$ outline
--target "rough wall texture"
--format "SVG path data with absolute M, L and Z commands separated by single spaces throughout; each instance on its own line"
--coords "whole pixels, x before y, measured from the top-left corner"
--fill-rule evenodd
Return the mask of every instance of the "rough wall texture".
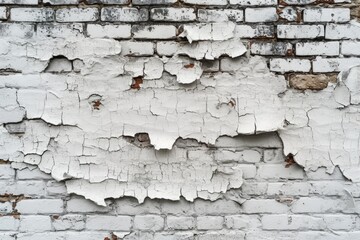
M 341 0 L 324 1 L 306 0 L 90 0 L 0 0 L 0 239 L 38 240 L 47 239 L 65 240 L 78 239 L 102 240 L 133 239 L 360 239 L 360 76 L 360 46 L 359 1 Z

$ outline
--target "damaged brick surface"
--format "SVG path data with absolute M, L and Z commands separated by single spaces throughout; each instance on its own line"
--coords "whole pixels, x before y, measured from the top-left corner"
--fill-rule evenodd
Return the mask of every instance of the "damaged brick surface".
M 358 1 L 226 0 L 199 0 L 65 1 L 49 1 L 45 2 L 0 0 L 0 220 L 0 239 L 79 239 L 115 239 L 293 239 L 357 239 L 360 235 L 358 213 L 360 171 L 359 118 L 360 26 L 357 20 Z

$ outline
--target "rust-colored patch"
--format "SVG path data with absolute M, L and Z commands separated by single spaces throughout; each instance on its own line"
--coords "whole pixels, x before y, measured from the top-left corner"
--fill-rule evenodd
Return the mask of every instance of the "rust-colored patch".
M 288 168 L 294 164 L 296 164 L 295 160 L 294 159 L 294 155 L 291 153 L 290 153 L 286 156 L 285 161 L 286 163 L 285 168 Z
M 294 56 L 295 55 L 293 49 L 289 49 L 286 51 L 286 55 L 287 57 Z
M 134 77 L 133 80 L 133 84 L 131 85 L 131 89 L 135 89 L 139 90 L 141 88 L 141 84 L 143 84 L 143 77 L 141 76 L 137 77 Z
M 279 5 L 288 6 L 288 5 L 284 0 L 280 0 L 279 3 Z
M 11 216 L 15 219 L 19 220 L 20 219 L 20 215 L 22 215 L 16 211 L 18 210 L 13 211 L 10 215 Z
M 183 66 L 187 69 L 191 68 L 194 68 L 195 65 L 192 63 L 188 64 Z
M 229 106 L 234 107 L 236 106 L 236 100 L 232 98 L 231 98 L 228 104 Z
M 9 164 L 11 162 L 4 160 L 0 159 L 0 164 Z
M 111 240 L 118 240 L 118 238 L 113 232 L 111 235 Z
M 23 196 L 25 195 L 20 195 L 6 194 L 2 194 L 4 195 L 0 195 L 0 202 L 14 202 L 16 203 L 24 199 L 28 199 L 30 198 Z
M 301 23 L 302 21 L 302 15 L 301 11 L 297 11 L 297 16 L 296 21 L 297 23 Z
M 100 110 L 100 107 L 102 104 L 100 100 L 96 100 L 92 102 L 93 109 L 98 110 Z
M 60 216 L 58 215 L 53 215 L 50 217 L 54 220 L 56 220 L 60 218 Z

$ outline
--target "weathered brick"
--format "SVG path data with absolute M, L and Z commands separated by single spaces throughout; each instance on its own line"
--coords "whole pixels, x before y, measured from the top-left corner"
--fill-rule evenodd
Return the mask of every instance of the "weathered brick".
M 192 21 L 196 19 L 196 17 L 195 10 L 191 8 L 152 8 L 150 12 L 150 16 L 152 20 L 157 21 L 166 21 L 183 22 Z
M 330 199 L 315 197 L 303 197 L 305 198 L 301 198 L 293 203 L 291 207 L 291 211 L 294 213 L 324 213 L 345 212 L 355 212 L 355 210 L 353 204 L 352 204 L 350 199 L 346 200 Z
M 345 55 L 354 56 L 360 56 L 360 42 L 354 41 L 345 41 L 341 43 L 341 54 Z
M 15 218 L 12 216 L 0 216 L 0 231 L 14 231 L 18 230 L 19 224 L 19 220 Z
M 15 23 L 0 23 L 0 36 L 14 37 L 27 38 L 33 36 L 34 32 L 34 25 L 29 24 Z
M 183 0 L 184 3 L 200 5 L 225 5 L 227 4 L 227 0 Z
M 305 59 L 282 59 L 278 58 L 276 59 L 271 59 L 270 62 L 270 67 L 271 71 L 284 73 L 287 72 L 309 72 L 311 68 L 311 63 L 309 60 Z
M 269 183 L 256 181 L 256 182 L 245 181 L 241 187 L 241 192 L 245 195 L 265 195 L 266 192 L 268 187 L 268 184 Z
M 26 169 L 17 170 L 17 179 L 24 180 L 33 180 L 38 179 L 36 180 L 42 179 L 47 180 L 52 179 L 51 175 L 47 174 L 43 172 L 38 168 L 33 169 L 25 168 Z
M 288 207 L 286 204 L 280 203 L 273 199 L 252 199 L 248 200 L 244 203 L 241 206 L 245 214 L 246 213 L 284 213 L 288 211 Z
M 136 22 L 147 21 L 149 17 L 149 12 L 145 9 L 130 8 L 126 7 L 122 8 L 112 7 L 103 7 L 101 11 L 101 21 L 108 22 Z
M 21 216 L 20 220 L 20 224 L 19 231 L 22 232 L 46 232 L 51 231 L 51 221 L 49 216 Z
M 10 164 L 0 164 L 0 179 L 14 179 L 15 175 L 15 171 L 11 166 Z
M 62 213 L 63 211 L 63 201 L 60 199 L 25 199 L 17 203 L 16 208 L 20 214 L 51 214 Z
M 170 230 L 187 230 L 194 229 L 195 227 L 195 219 L 192 217 L 182 217 L 172 216 L 168 216 L 167 219 L 167 228 Z
M 350 9 L 346 8 L 318 8 L 316 9 L 305 9 L 303 15 L 304 13 L 304 22 L 346 22 L 350 21 Z
M 250 0 L 252 1 L 246 0 L 230 0 L 229 3 L 233 5 L 248 6 L 272 6 L 277 5 L 277 0 Z
M 262 155 L 259 151 L 253 150 L 234 151 L 228 150 L 221 150 L 215 152 L 215 160 L 221 162 L 232 162 L 230 161 L 236 162 L 249 163 L 253 163 L 260 162 L 262 157 Z
M 237 9 L 223 9 L 219 10 L 211 9 L 199 9 L 198 12 L 198 21 L 203 22 L 225 22 L 227 21 L 240 22 L 244 20 L 244 15 L 243 10 Z
M 346 230 L 348 231 L 352 229 L 356 226 L 356 223 L 357 219 L 355 215 L 345 215 L 341 214 L 337 215 L 327 214 L 325 215 L 321 215 L 318 217 L 322 217 L 327 227 L 328 228 L 334 230 Z
M 283 195 L 287 196 L 291 195 L 294 196 L 305 196 L 309 195 L 310 189 L 310 184 L 305 182 L 288 182 L 286 183 L 268 183 L 267 194 L 268 195 Z
M 324 37 L 324 33 L 325 33 L 323 25 L 278 25 L 277 28 L 277 34 L 278 38 L 283 39 L 314 39 L 320 37 Z
M 54 10 L 50 8 L 12 8 L 10 11 L 10 20 L 12 21 L 33 22 L 44 22 L 53 21 L 54 19 Z
M 228 240 L 245 240 L 245 233 L 240 231 L 227 231 L 223 232 L 217 231 L 214 232 L 208 231 L 206 232 L 198 235 L 198 240 L 213 240 L 217 239 Z
M 130 38 L 131 36 L 131 26 L 129 25 L 106 25 L 92 24 L 88 24 L 87 27 L 87 33 L 89 37 L 94 38 L 108 38 L 123 39 Z
M 301 56 L 323 55 L 326 56 L 334 56 L 339 55 L 340 51 L 340 49 L 339 51 L 340 46 L 339 42 L 302 42 L 296 44 L 296 55 Z
M 176 37 L 176 30 L 177 30 L 175 26 L 167 25 L 157 25 L 145 26 L 141 26 L 137 25 L 139 26 L 133 26 L 132 31 L 133 35 L 135 39 L 171 39 Z
M 359 65 L 360 63 L 360 58 L 325 58 L 317 57 L 313 62 L 313 71 L 319 73 L 334 72 L 338 72 L 346 70 L 350 67 L 352 66 Z
M 56 20 L 59 22 L 89 22 L 98 20 L 99 16 L 99 10 L 96 8 L 64 8 L 56 11 Z
M 43 3 L 47 3 L 51 5 L 75 5 L 79 4 L 79 0 L 43 0 Z
M 224 221 L 223 217 L 219 216 L 203 216 L 201 217 L 197 217 L 197 229 L 200 230 L 219 230 L 223 228 Z
M 152 42 L 148 42 L 140 41 L 142 42 L 127 41 L 123 41 L 121 42 L 122 50 L 121 55 L 126 56 L 152 56 L 154 53 L 154 43 Z
M 12 194 L 19 195 L 23 194 L 27 196 L 35 196 L 40 197 L 45 195 L 45 183 L 42 181 L 33 181 L 28 180 L 24 181 L 16 181 L 0 182 L 0 194 Z
M 177 2 L 177 0 L 132 0 L 132 4 L 135 5 L 163 5 L 172 4 Z
M 360 39 L 360 26 L 357 24 L 327 24 L 326 27 L 326 33 L 325 38 L 328 39 Z
M 278 42 L 272 43 L 274 42 L 255 42 L 251 44 L 251 52 L 252 54 L 263 55 L 279 55 L 284 56 L 292 53 L 292 43 Z
M 87 216 L 86 223 L 86 229 L 93 230 L 103 230 L 122 231 L 129 231 L 131 228 L 132 222 L 132 218 L 129 216 L 108 216 L 94 215 L 90 215 L 92 216 Z
M 109 4 L 114 5 L 112 4 L 117 5 L 125 5 L 130 3 L 130 0 L 88 0 L 86 1 L 90 4 Z
M 277 13 L 276 8 L 246 8 L 245 11 L 245 21 L 254 23 L 255 22 L 273 22 L 278 20 L 278 16 Z
M 262 218 L 262 228 L 266 230 L 321 230 L 326 228 L 326 227 L 325 223 L 321 217 L 317 217 L 297 215 L 264 215 Z
M 71 230 L 83 230 L 85 227 L 85 216 L 81 215 L 67 214 L 69 215 L 58 216 L 60 215 L 53 215 L 52 218 L 52 225 L 54 229 L 54 230 L 58 231 Z
M 235 29 L 235 36 L 241 38 L 271 38 L 275 36 L 275 30 L 274 26 L 268 25 L 256 25 L 252 26 L 248 25 L 237 25 Z
M 12 203 L 10 202 L 0 202 L 0 215 L 5 214 L 11 213 L 12 211 Z
M 289 80 L 289 84 L 292 88 L 300 90 L 304 90 L 308 89 L 313 90 L 320 90 L 325 89 L 328 85 L 329 82 L 335 83 L 336 81 L 336 75 L 327 76 L 327 75 L 322 74 L 318 75 L 308 74 L 295 74 L 290 76 Z
M 250 229 L 255 228 L 253 229 L 259 228 L 261 227 L 261 223 L 259 218 L 258 216 L 244 215 L 232 215 L 228 216 L 225 216 L 225 223 L 227 228 L 232 229 Z
M 38 0 L 0 0 L 0 4 L 18 5 L 36 5 L 38 4 Z
M 0 7 L 0 20 L 4 20 L 7 19 L 7 8 L 5 7 Z
M 139 216 L 135 216 L 134 221 L 134 229 L 145 230 L 158 231 L 163 229 L 164 227 L 164 220 L 161 216 L 153 215 L 141 215 Z
M 39 37 L 46 37 L 63 38 L 76 37 L 83 36 L 84 31 L 83 29 L 83 25 L 80 23 L 69 23 L 65 24 L 38 24 L 37 26 L 37 30 L 36 35 Z
M 290 168 L 286 168 L 284 164 L 266 164 L 264 165 L 260 165 L 256 175 L 260 178 L 267 179 L 277 179 L 281 178 L 288 179 L 303 179 L 305 174 L 302 168 L 295 165 L 291 166 Z
M 67 212 L 73 213 L 77 213 L 96 212 L 107 212 L 110 210 L 106 207 L 99 206 L 89 200 L 82 198 L 72 198 L 67 202 L 66 206 Z

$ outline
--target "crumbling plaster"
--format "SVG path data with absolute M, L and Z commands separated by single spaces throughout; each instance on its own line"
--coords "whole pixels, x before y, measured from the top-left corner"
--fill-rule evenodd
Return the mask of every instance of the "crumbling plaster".
M 34 166 L 51 175 L 58 181 L 65 181 L 68 191 L 82 195 L 100 205 L 105 205 L 104 199 L 131 196 L 143 202 L 146 197 L 177 200 L 182 196 L 189 201 L 199 198 L 214 200 L 231 189 L 239 188 L 242 184 L 242 169 L 234 162 L 222 163 L 210 158 L 206 154 L 192 155 L 187 151 L 173 144 L 179 139 L 193 139 L 212 147 L 220 136 L 250 135 L 276 131 L 283 142 L 285 156 L 294 156 L 294 160 L 308 171 L 325 166 L 330 174 L 337 165 L 346 177 L 356 182 L 360 181 L 359 157 L 360 153 L 360 132 L 359 101 L 360 89 L 358 81 L 360 68 L 356 66 L 340 74 L 338 84 L 331 84 L 323 91 L 300 91 L 288 88 L 284 76 L 271 73 L 264 58 L 247 56 L 245 44 L 236 36 L 233 22 L 207 24 L 190 24 L 183 26 L 180 36 L 187 39 L 188 43 L 178 43 L 174 53 L 169 45 L 170 57 L 136 57 L 122 54 L 122 43 L 112 39 L 71 38 L 67 39 L 27 37 L 23 38 L 2 38 L 0 46 L 1 69 L 8 69 L 0 78 L 0 94 L 3 99 L 0 103 L 0 159 L 10 160 L 15 168 Z M 205 72 L 201 60 L 215 60 L 221 56 L 230 56 L 228 63 L 229 72 Z M 149 134 L 150 146 L 142 147 L 134 144 L 128 139 L 144 133 Z

